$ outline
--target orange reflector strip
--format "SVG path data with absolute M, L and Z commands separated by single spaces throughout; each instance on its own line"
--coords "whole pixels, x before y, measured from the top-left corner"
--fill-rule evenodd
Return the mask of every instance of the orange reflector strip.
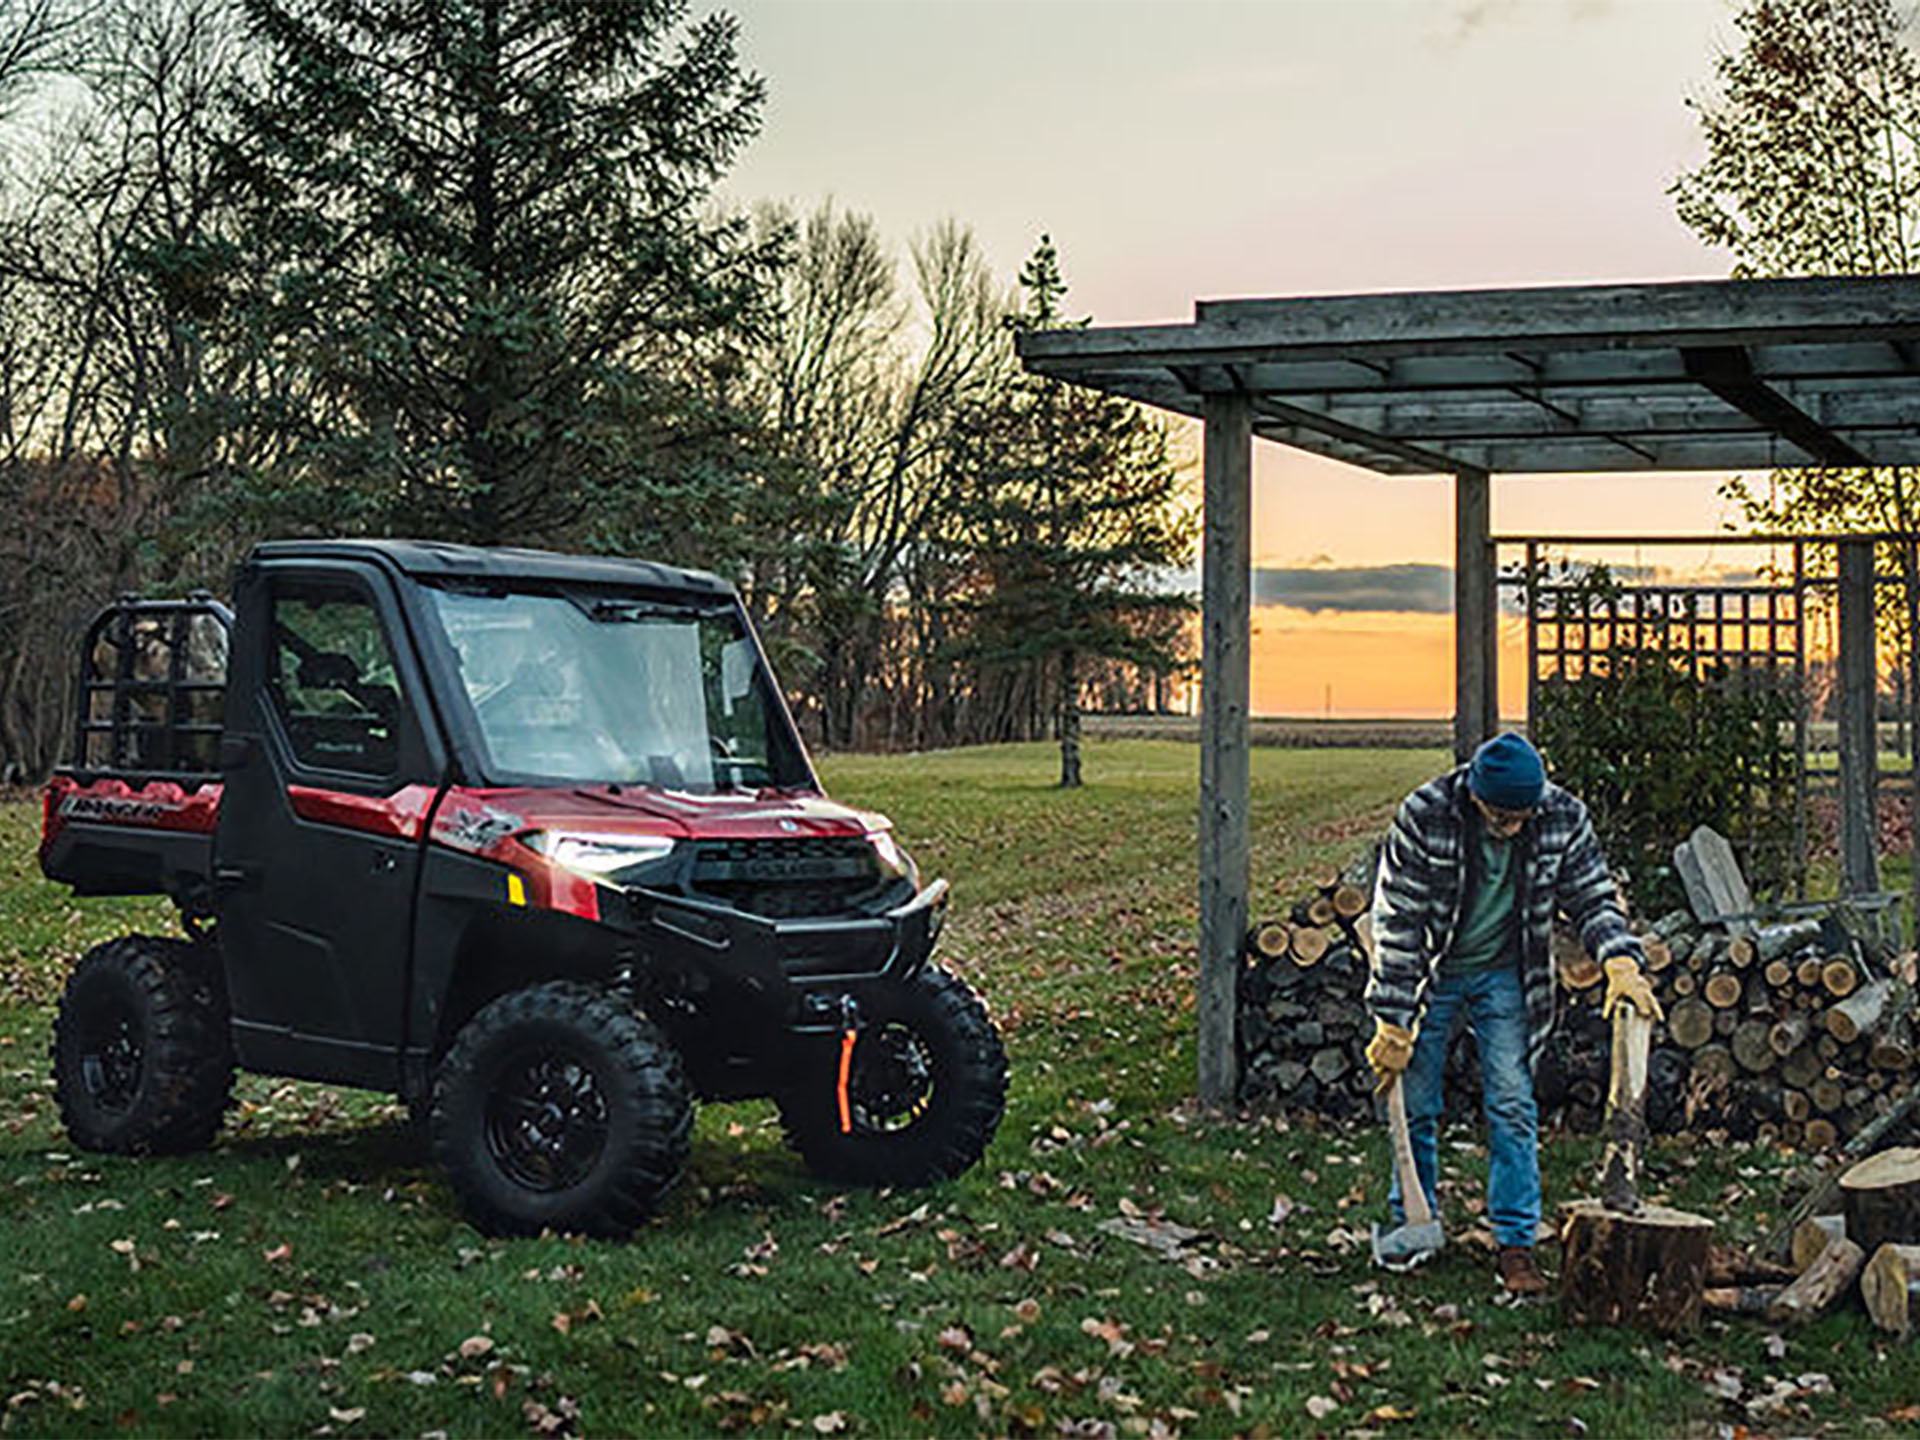
M 850 1134 L 852 1129 L 848 1086 L 852 1056 L 856 1038 L 856 1031 L 850 1029 L 844 1032 L 838 1071 L 836 1095 L 841 1133 Z

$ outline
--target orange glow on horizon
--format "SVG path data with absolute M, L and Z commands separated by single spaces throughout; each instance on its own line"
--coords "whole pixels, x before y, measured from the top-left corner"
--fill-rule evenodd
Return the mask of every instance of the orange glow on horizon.
M 1254 608 L 1251 665 L 1251 711 L 1257 715 L 1316 717 L 1446 718 L 1454 709 L 1453 624 L 1449 613 L 1308 611 L 1285 606 L 1261 606 Z M 1502 715 L 1517 718 L 1525 712 L 1525 630 L 1519 619 L 1503 616 L 1500 624 L 1499 673 Z

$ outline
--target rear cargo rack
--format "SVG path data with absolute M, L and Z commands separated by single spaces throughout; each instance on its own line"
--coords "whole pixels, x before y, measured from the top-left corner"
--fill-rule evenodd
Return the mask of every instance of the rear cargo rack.
M 206 591 L 193 591 L 186 600 L 146 600 L 124 595 L 96 618 L 86 633 L 81 670 L 73 769 L 78 772 L 206 778 L 216 775 L 233 614 Z

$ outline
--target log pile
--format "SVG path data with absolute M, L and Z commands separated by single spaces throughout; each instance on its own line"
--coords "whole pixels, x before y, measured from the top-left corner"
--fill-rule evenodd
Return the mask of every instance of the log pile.
M 1824 1151 L 1844 1142 L 1885 1111 L 1913 1078 L 1919 1034 L 1913 955 L 1887 956 L 1844 906 L 1824 915 L 1760 925 L 1701 925 L 1688 910 L 1638 923 L 1652 985 L 1667 1015 L 1652 1037 L 1647 1120 L 1654 1133 L 1723 1131 L 1731 1137 Z M 1339 1120 L 1369 1112 L 1372 1085 L 1362 1053 L 1373 1029 L 1362 999 L 1371 942 L 1367 915 L 1374 858 L 1371 852 L 1343 871 L 1326 873 L 1276 916 L 1250 929 L 1240 987 L 1239 1032 L 1243 1102 Z M 1560 932 L 1553 945 L 1560 986 L 1558 1023 L 1535 1080 L 1543 1126 L 1582 1132 L 1599 1129 L 1607 1090 L 1610 1028 L 1601 1015 L 1603 972 L 1569 932 Z M 1462 1036 L 1450 1057 L 1446 1086 L 1449 1114 L 1475 1114 L 1479 1088 L 1471 1041 Z

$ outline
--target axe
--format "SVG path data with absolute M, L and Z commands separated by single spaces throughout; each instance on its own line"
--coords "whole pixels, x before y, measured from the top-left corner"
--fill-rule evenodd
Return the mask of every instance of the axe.
M 1605 1209 L 1622 1214 L 1637 1214 L 1642 1207 L 1639 1191 L 1641 1151 L 1646 1139 L 1645 1098 L 1648 1075 L 1648 1055 L 1653 1021 L 1629 1001 L 1623 1000 L 1615 1008 L 1612 1023 L 1611 1069 L 1601 1169 L 1601 1199 Z

